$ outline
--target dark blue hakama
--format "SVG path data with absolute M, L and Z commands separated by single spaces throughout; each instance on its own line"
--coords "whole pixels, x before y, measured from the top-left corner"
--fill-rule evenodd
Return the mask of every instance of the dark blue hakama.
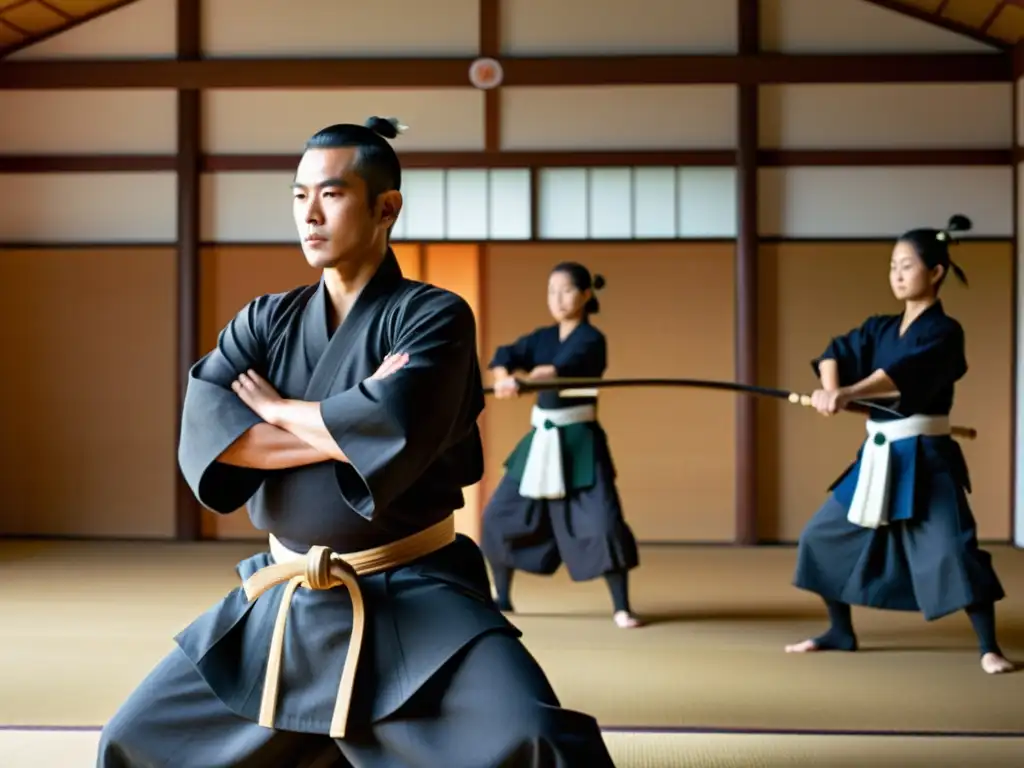
M 934 620 L 974 605 L 991 604 L 1005 595 L 988 553 L 978 546 L 976 524 L 967 499 L 971 483 L 960 445 L 950 436 L 920 436 L 892 442 L 888 523 L 877 528 L 862 527 L 846 519 L 859 477 L 863 447 L 854 463 L 830 486 L 831 494 L 800 535 L 794 586 L 817 593 L 829 601 L 900 611 L 920 611 L 927 620 Z M 831 341 L 824 353 L 812 363 L 817 374 L 820 360 L 837 360 L 842 386 L 864 379 L 877 369 L 885 370 L 902 395 L 890 406 L 904 415 L 948 415 L 952 407 L 954 384 L 967 372 L 963 329 L 937 302 L 912 323 L 903 336 L 899 336 L 900 315 L 870 317 L 861 327 Z
M 542 574 L 553 574 L 564 561 L 572 580 L 583 581 L 611 573 L 621 573 L 637 567 L 639 559 L 635 538 L 624 518 L 615 480 L 616 473 L 606 434 L 597 420 L 558 428 L 562 447 L 566 495 L 557 499 L 535 499 L 520 495 L 520 480 L 535 429 L 531 429 L 505 462 L 506 472 L 484 510 L 481 547 L 493 566 Z M 582 323 L 562 342 L 556 325 L 541 328 L 496 351 L 489 367 L 503 367 L 510 371 L 527 371 L 542 365 L 554 365 L 559 377 L 601 377 L 606 367 L 606 344 L 604 335 L 588 322 Z M 594 397 L 562 398 L 557 391 L 539 392 L 536 405 L 548 411 L 596 404 Z

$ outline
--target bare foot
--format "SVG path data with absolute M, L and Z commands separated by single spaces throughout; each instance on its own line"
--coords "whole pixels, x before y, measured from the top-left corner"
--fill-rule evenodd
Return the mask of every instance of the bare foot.
M 613 620 L 619 628 L 636 628 L 642 626 L 642 622 L 627 611 L 616 611 L 613 616 Z
M 809 639 L 802 642 L 785 646 L 785 653 L 800 653 L 815 652 L 820 650 L 815 640 Z
M 985 654 L 981 660 L 982 669 L 989 674 L 999 674 L 1013 671 L 1015 667 L 1011 662 L 999 654 L 990 652 Z

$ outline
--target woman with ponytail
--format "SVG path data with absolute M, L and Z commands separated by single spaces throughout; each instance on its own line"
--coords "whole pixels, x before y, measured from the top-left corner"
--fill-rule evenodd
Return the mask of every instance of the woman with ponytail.
M 964 332 L 959 322 L 946 313 L 937 295 L 950 272 L 966 287 L 964 271 L 951 260 L 949 247 L 958 233 L 969 231 L 972 223 L 963 215 L 953 215 L 945 229 L 914 229 L 901 236 L 895 244 L 890 265 L 890 286 L 895 298 L 904 304 L 901 314 L 871 316 L 860 327 L 831 340 L 824 353 L 811 362 L 822 386 L 811 395 L 814 407 L 825 416 L 839 412 L 850 399 L 874 399 L 902 415 L 868 420 L 867 437 L 854 463 L 832 484 L 830 496 L 804 529 L 799 544 L 794 585 L 823 597 L 832 626 L 822 635 L 785 648 L 792 653 L 835 650 L 856 651 L 859 645 L 851 621 L 851 604 L 891 610 L 920 611 L 928 622 L 964 610 L 976 631 L 983 671 L 994 674 L 1013 670 L 996 642 L 994 604 L 1005 595 L 988 553 L 978 547 L 975 521 L 965 494 L 971 491 L 968 472 L 959 444 L 950 436 L 949 416 L 954 400 L 954 386 L 967 372 Z
M 506 473 L 486 507 L 483 518 L 482 548 L 494 575 L 499 608 L 511 613 L 510 589 L 515 568 L 549 576 L 564 562 L 574 582 L 604 576 L 612 595 L 614 623 L 623 628 L 640 626 L 629 606 L 627 572 L 638 565 L 637 546 L 632 532 L 623 518 L 607 436 L 596 418 L 596 396 L 564 398 L 556 390 L 539 393 L 532 414 L 531 429 L 505 462 Z M 548 277 L 548 307 L 555 321 L 497 350 L 489 366 L 494 376 L 495 395 L 500 398 L 518 396 L 518 382 L 512 375 L 520 371 L 529 379 L 602 376 L 606 367 L 606 336 L 589 321 L 600 309 L 595 293 L 605 282 L 578 263 L 567 262 L 556 265 Z

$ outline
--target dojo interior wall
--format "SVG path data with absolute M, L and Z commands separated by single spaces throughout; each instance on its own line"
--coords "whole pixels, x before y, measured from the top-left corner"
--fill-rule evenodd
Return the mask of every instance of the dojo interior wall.
M 0 381 L 0 488 L 0 532 L 5 534 L 132 537 L 172 537 L 174 533 L 173 496 L 176 436 L 175 425 L 175 250 L 171 247 L 106 247 L 0 249 L 0 285 L 4 285 L 4 300 L 0 302 L 0 329 L 5 365 Z
M 0 277 L 18 288 L 0 310 L 11 359 L 28 361 L 25 374 L 0 380 L 6 461 L 0 479 L 6 486 L 0 533 L 173 537 L 176 181 L 173 172 L 0 174 L 0 242 L 28 244 L 0 251 Z M 888 237 L 916 223 L 940 224 L 955 210 L 971 214 L 983 242 L 961 245 L 957 252 L 972 281 L 968 292 L 950 283 L 944 301 L 968 328 L 970 373 L 961 389 L 954 420 L 980 428 L 982 438 L 965 446 L 976 487 L 974 500 L 983 538 L 1006 539 L 1009 526 L 1011 358 L 1013 203 L 1010 167 L 818 167 L 765 167 L 760 174 L 759 354 L 763 384 L 811 387 L 808 360 L 831 334 L 892 305 L 885 284 Z M 685 200 L 672 211 L 675 241 L 630 242 L 624 218 L 582 212 L 578 190 L 609 185 L 629 169 L 542 169 L 536 242 L 531 242 L 521 190 L 525 169 L 502 169 L 489 184 L 490 214 L 479 228 L 462 215 L 465 198 L 434 205 L 441 170 L 408 174 L 409 209 L 397 234 L 404 271 L 461 292 L 477 309 L 483 358 L 499 344 L 546 320 L 543 282 L 550 266 L 565 257 L 582 261 L 609 278 L 598 323 L 610 335 L 610 376 L 664 375 L 733 379 L 735 178 L 731 168 L 675 168 Z M 729 541 L 734 535 L 734 400 L 718 393 L 608 392 L 601 396 L 627 513 L 640 538 L 649 541 Z M 1012 85 L 775 85 L 760 89 L 760 146 L 768 150 L 1007 148 L 1012 143 Z M 506 88 L 501 95 L 503 150 L 732 150 L 737 142 L 735 86 L 671 86 Z M 209 0 L 203 4 L 203 50 L 209 56 L 475 56 L 479 33 L 478 0 L 395 0 L 387 27 L 380 27 L 370 6 L 308 0 L 308 15 L 282 15 L 275 0 Z M 426 90 L 213 90 L 202 93 L 203 151 L 214 155 L 293 153 L 311 131 L 344 115 L 396 114 L 413 127 L 400 141 L 406 151 L 475 151 L 484 147 L 484 97 L 469 87 Z M 218 328 L 253 295 L 317 279 L 293 246 L 286 171 L 217 172 L 202 175 L 201 351 L 213 346 Z M 643 14 L 620 0 L 502 0 L 502 51 L 507 54 L 734 53 L 737 24 L 735 4 L 692 0 L 645 0 Z M 177 149 L 173 90 L 0 91 L 0 154 L 171 154 Z M 766 540 L 792 540 L 860 439 L 859 419 L 824 421 L 801 409 L 765 404 L 760 413 L 759 533 Z M 762 47 L 767 51 L 859 53 L 987 50 L 982 44 L 856 0 L 830 0 L 829 14 L 817 15 L 821 0 L 764 0 L 761 7 Z M 175 55 L 173 0 L 140 1 L 12 56 L 14 60 Z M 468 533 L 501 472 L 501 461 L 528 424 L 528 402 L 490 406 L 482 420 L 488 471 L 458 523 Z M 204 515 L 204 532 L 219 539 L 254 535 L 245 517 Z M 345 23 L 307 23 L 342 12 Z

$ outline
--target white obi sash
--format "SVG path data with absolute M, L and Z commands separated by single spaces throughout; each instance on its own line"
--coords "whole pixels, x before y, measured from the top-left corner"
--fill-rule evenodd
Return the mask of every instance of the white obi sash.
M 892 442 L 921 436 L 938 436 L 949 435 L 951 431 L 949 416 L 935 416 L 915 415 L 907 418 L 886 422 L 867 421 L 868 438 L 864 445 L 860 461 L 859 474 L 847 517 L 850 522 L 863 527 L 877 528 L 888 523 L 890 492 L 890 462 Z
M 592 405 L 581 405 L 567 408 L 547 409 L 534 406 L 531 413 L 531 421 L 534 431 L 519 488 L 519 494 L 526 498 L 543 499 L 560 499 L 566 496 L 565 480 L 560 437 L 557 428 L 578 423 L 591 422 L 596 419 L 596 407 Z

